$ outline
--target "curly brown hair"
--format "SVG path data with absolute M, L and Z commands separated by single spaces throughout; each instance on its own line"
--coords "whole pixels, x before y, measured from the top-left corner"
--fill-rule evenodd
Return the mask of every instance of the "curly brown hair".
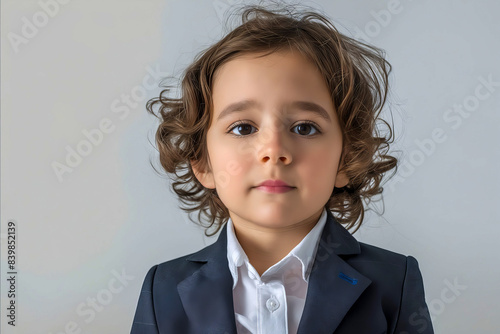
M 340 33 L 326 17 L 316 11 L 297 11 L 295 7 L 287 6 L 273 9 L 255 5 L 242 7 L 242 23 L 220 40 L 197 55 L 193 63 L 185 69 L 182 79 L 180 98 L 167 97 L 171 86 L 166 86 L 158 97 L 148 101 L 147 110 L 160 119 L 161 123 L 156 133 L 156 138 L 161 164 L 173 181 L 171 185 L 183 205 L 182 209 L 190 213 L 198 210 L 198 223 L 205 227 L 205 235 L 214 235 L 229 219 L 229 212 L 214 190 L 205 188 L 196 178 L 191 163 L 205 164 L 207 160 L 206 136 L 210 124 L 213 107 L 212 100 L 212 91 L 215 72 L 223 64 L 241 55 L 264 52 L 271 53 L 291 49 L 299 51 L 319 69 L 327 83 L 343 134 L 343 148 L 339 173 L 344 173 L 350 181 L 343 188 L 334 188 L 325 208 L 332 211 L 337 220 L 354 233 L 363 222 L 365 207 L 372 197 L 382 193 L 382 179 L 385 173 L 392 169 L 396 170 L 397 159 L 388 154 L 389 144 L 393 142 L 393 132 L 389 123 L 379 117 L 386 100 L 388 92 L 388 78 L 392 67 L 385 59 L 383 50 L 356 40 Z M 384 125 L 388 130 L 383 136 L 378 125 Z M 210 228 L 215 230 L 208 234 Z

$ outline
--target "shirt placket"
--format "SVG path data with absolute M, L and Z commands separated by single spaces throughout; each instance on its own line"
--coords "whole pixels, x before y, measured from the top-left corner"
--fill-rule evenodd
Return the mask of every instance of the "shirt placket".
M 286 294 L 284 285 L 278 281 L 271 281 L 269 282 L 259 282 L 257 286 L 258 306 L 258 333 L 262 334 L 275 333 L 288 333 L 287 320 L 287 315 Z

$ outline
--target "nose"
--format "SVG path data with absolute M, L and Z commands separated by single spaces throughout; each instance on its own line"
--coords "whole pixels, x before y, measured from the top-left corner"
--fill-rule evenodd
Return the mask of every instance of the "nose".
M 286 165 L 290 164 L 292 161 L 292 156 L 291 151 L 289 148 L 291 143 L 287 143 L 287 138 L 285 133 L 283 129 L 274 127 L 276 128 L 268 128 L 260 130 L 259 143 L 259 149 L 258 154 L 259 160 L 263 163 L 267 163 L 276 164 L 280 162 Z

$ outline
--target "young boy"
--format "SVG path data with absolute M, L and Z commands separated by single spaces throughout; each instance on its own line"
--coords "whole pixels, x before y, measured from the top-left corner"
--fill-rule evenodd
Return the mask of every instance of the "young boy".
M 386 98 L 390 68 L 379 49 L 361 43 L 339 33 L 325 17 L 313 12 L 287 14 L 255 6 L 244 9 L 242 24 L 217 43 L 203 52 L 186 71 L 182 83 L 182 98 L 176 99 L 162 95 L 148 103 L 149 112 L 159 105 L 158 117 L 162 120 L 156 136 L 162 166 L 176 177 L 173 188 L 185 205 L 186 212 L 198 211 L 199 221 L 204 216 L 215 233 L 222 229 L 216 242 L 198 252 L 154 266 L 145 278 L 132 328 L 132 334 L 167 333 L 337 333 L 341 334 L 386 333 L 434 333 L 425 301 L 422 278 L 415 258 L 398 254 L 356 241 L 346 229 L 358 229 L 363 220 L 363 201 L 381 192 L 382 175 L 396 166 L 396 159 L 387 154 L 392 133 L 386 138 L 378 133 L 376 123 Z

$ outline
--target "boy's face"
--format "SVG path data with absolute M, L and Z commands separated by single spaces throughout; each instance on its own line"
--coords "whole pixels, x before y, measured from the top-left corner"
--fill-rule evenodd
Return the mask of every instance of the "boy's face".
M 262 229 L 288 228 L 317 220 L 334 187 L 342 187 L 348 183 L 344 174 L 337 175 L 342 149 L 342 134 L 328 89 L 318 69 L 297 52 L 279 52 L 260 58 L 250 55 L 241 56 L 226 63 L 217 70 L 213 90 L 213 103 L 214 111 L 207 135 L 208 166 L 193 165 L 197 178 L 207 188 L 215 188 L 219 197 L 228 209 L 235 226 L 241 224 Z M 281 180 L 289 186 L 258 186 L 267 180 Z

